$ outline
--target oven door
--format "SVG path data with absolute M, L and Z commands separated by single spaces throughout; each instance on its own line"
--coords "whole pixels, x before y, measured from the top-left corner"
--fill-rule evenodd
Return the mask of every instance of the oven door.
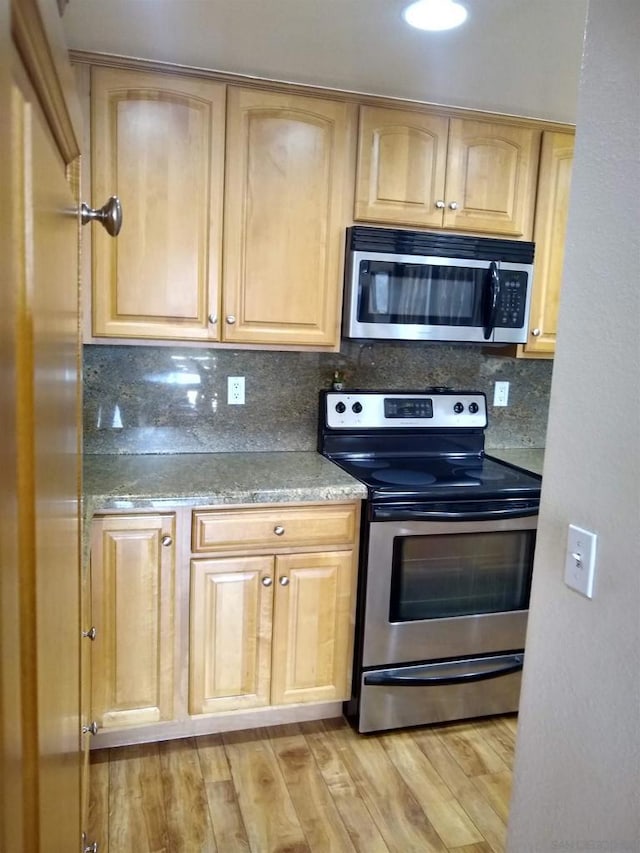
M 524 645 L 536 533 L 537 515 L 479 521 L 374 521 L 370 523 L 367 563 L 362 667 L 367 668 L 443 660 L 523 649 Z

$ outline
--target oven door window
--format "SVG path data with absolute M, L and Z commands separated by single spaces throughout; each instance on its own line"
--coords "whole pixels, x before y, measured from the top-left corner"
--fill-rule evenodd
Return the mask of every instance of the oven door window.
M 482 300 L 487 273 L 488 262 L 479 267 L 367 260 L 360 263 L 360 284 L 357 317 L 360 323 L 402 324 L 482 327 Z
M 394 540 L 390 609 L 390 622 L 398 622 L 446 618 L 489 613 L 523 610 L 528 608 L 535 541 L 535 530 L 519 530 L 481 533 L 450 534 L 398 537 Z

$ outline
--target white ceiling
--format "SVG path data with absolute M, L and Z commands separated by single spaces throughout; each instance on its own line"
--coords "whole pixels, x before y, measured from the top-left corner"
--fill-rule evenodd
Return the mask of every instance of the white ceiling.
M 574 122 L 587 0 L 463 0 L 470 14 L 464 27 L 445 33 L 430 33 L 409 29 L 400 16 L 406 0 L 70 0 L 62 20 L 71 49 L 111 53 L 275 79 L 471 108 Z

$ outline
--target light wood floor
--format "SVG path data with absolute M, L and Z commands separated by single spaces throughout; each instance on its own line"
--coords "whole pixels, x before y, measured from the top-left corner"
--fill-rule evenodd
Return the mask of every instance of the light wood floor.
M 515 717 L 509 716 L 360 737 L 341 719 L 96 751 L 92 755 L 91 769 L 90 840 L 99 839 L 101 853 L 293 853 L 354 853 L 410 853 L 504 853 L 516 725 Z

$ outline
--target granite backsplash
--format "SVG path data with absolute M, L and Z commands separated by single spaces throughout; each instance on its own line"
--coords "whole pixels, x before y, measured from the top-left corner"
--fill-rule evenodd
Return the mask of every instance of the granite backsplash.
M 462 345 L 343 342 L 341 353 L 311 353 L 176 347 L 84 345 L 84 453 L 180 453 L 287 450 L 315 450 L 318 412 L 318 390 L 329 387 L 335 369 L 345 372 L 345 388 L 412 390 L 438 385 L 486 392 L 490 420 L 486 435 L 486 447 L 544 447 L 552 369 L 552 361 L 519 360 L 486 354 L 475 345 Z M 246 377 L 246 405 L 240 406 L 226 404 L 228 375 Z M 497 379 L 511 382 L 508 408 L 493 408 L 493 384 Z

